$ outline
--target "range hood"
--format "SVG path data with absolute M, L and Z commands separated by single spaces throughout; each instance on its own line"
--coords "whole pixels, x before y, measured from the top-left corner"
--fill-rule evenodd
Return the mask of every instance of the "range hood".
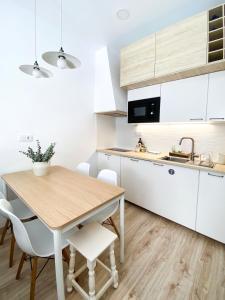
M 118 117 L 122 117 L 127 116 L 127 92 L 120 87 L 120 79 L 119 60 L 119 56 L 113 51 L 109 48 L 105 46 L 97 51 L 95 55 L 95 86 L 94 91 L 95 113 L 100 114 Z

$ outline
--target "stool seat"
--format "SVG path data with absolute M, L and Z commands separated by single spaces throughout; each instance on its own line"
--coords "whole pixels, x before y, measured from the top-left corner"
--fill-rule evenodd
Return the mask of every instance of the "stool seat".
M 103 294 L 112 284 L 114 288 L 118 288 L 118 272 L 116 268 L 114 250 L 114 242 L 118 236 L 98 223 L 94 222 L 95 223 L 90 223 L 81 228 L 80 230 L 74 233 L 69 237 L 68 241 L 70 245 L 70 257 L 69 270 L 67 278 L 67 291 L 71 292 L 74 287 L 86 300 L 96 300 L 100 299 Z M 96 295 L 95 286 L 95 271 L 96 261 L 109 273 L 109 279 L 100 290 Z M 76 279 L 86 268 L 88 266 L 89 286 L 89 294 L 77 283 Z M 87 259 L 87 265 L 83 265 L 79 270 L 75 271 L 75 262 L 76 250 Z M 109 247 L 110 269 L 98 259 L 100 254 Z
M 92 261 L 99 257 L 102 252 L 112 243 L 117 239 L 117 235 L 115 234 L 98 223 L 91 223 L 86 225 L 81 229 L 73 233 L 68 240 L 69 244 L 70 244 L 87 259 L 90 261 Z

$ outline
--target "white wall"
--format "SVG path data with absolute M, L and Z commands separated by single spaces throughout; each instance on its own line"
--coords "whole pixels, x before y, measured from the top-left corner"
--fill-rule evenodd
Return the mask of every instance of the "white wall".
M 142 137 L 149 150 L 167 152 L 171 150 L 171 146 L 178 143 L 181 137 L 185 136 L 189 136 L 194 138 L 196 143 L 196 153 L 214 152 L 215 158 L 217 153 L 225 153 L 225 125 L 201 124 L 154 124 L 137 125 L 127 124 L 127 119 L 118 119 L 116 122 L 117 146 L 124 147 L 129 149 L 133 149 L 137 143 L 138 137 Z M 190 144 L 188 141 L 183 143 L 183 151 L 190 151 Z
M 35 139 L 39 139 L 44 147 L 51 142 L 56 142 L 56 154 L 51 164 L 59 164 L 73 169 L 79 161 L 93 160 L 96 147 L 96 121 L 93 112 L 93 93 L 94 75 L 93 56 L 83 39 L 79 39 L 74 35 L 65 36 L 65 50 L 77 56 L 82 61 L 82 68 L 75 70 L 65 70 L 61 71 L 49 66 L 42 61 L 39 54 L 39 64 L 48 68 L 54 73 L 54 77 L 50 79 L 34 79 L 20 72 L 18 68 L 20 64 L 30 64 L 34 63 L 33 52 L 33 12 L 26 8 L 32 4 L 28 1 L 24 0 L 17 6 L 16 1 L 10 0 L 0 4 L 0 18 L 1 22 L 0 31 L 1 42 L 0 53 L 0 168 L 0 174 L 20 170 L 31 168 L 31 162 L 17 151 L 27 148 L 29 144 L 19 143 L 17 138 L 21 134 L 32 134 Z M 54 23 L 49 24 L 44 20 L 39 20 L 39 53 L 46 51 L 58 49 L 58 27 Z

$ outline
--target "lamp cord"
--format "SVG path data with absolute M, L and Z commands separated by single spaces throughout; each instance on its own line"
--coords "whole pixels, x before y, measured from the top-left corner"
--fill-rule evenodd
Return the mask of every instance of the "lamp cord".
M 36 0 L 34 2 L 34 47 L 35 61 L 37 61 L 37 48 L 36 50 L 37 46 L 37 40 L 36 42 L 37 36 L 36 32 L 37 28 L 36 29 L 37 25 L 37 5 Z
M 63 43 L 63 37 L 62 39 L 63 33 L 62 34 L 63 31 L 63 27 L 62 29 L 63 25 L 62 26 L 63 22 L 62 11 L 63 7 L 62 0 L 60 0 L 60 40 L 61 46 L 60 44 L 61 48 Z

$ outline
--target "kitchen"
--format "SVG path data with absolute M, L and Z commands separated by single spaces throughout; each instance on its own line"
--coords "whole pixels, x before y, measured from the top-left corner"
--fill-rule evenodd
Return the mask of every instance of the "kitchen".
M 54 234 L 55 260 L 50 261 L 37 281 L 35 292 L 36 299 L 94 299 L 93 287 L 96 283 L 96 298 L 119 299 L 224 299 L 225 295 L 223 284 L 224 278 L 225 230 L 223 225 L 225 217 L 224 193 L 225 189 L 225 103 L 223 97 L 225 90 L 225 58 L 224 36 L 225 4 L 221 1 L 182 1 L 166 2 L 163 8 L 156 1 L 127 3 L 112 3 L 104 4 L 99 0 L 96 7 L 88 1 L 79 5 L 93 20 L 93 28 L 78 26 L 85 23 L 85 15 L 76 20 L 71 9 L 75 5 L 70 1 L 62 1 L 66 16 L 60 18 L 65 22 L 63 41 L 66 49 L 77 57 L 75 70 L 62 70 L 61 66 L 63 58 L 70 59 L 66 52 L 45 52 L 56 48 L 55 41 L 58 36 L 58 5 L 36 1 L 37 50 L 38 63 L 52 74 L 48 79 L 36 79 L 23 63 L 32 61 L 33 57 L 27 43 L 22 44 L 17 56 L 14 55 L 15 44 L 21 40 L 33 38 L 33 32 L 26 23 L 33 24 L 33 5 L 23 0 L 24 8 L 15 2 L 3 4 L 2 12 L 16 7 L 19 13 L 12 12 L 9 19 L 2 13 L 3 22 L 7 23 L 8 28 L 2 35 L 9 50 L 6 55 L 2 77 L 2 133 L 1 160 L 2 192 L 7 185 L 8 201 L 15 198 L 14 191 L 41 221 L 48 225 Z M 105 265 L 111 264 L 110 278 L 107 287 L 104 283 L 107 277 L 100 267 L 96 266 L 94 283 L 92 269 L 79 275 L 79 280 L 69 285 L 73 249 L 67 251 L 71 256 L 68 268 L 65 260 L 61 267 L 56 228 L 64 224 L 56 218 L 59 211 L 69 231 L 73 225 L 82 233 L 89 227 L 85 223 L 87 216 L 94 219 L 100 208 L 95 200 L 99 195 L 102 207 L 110 201 L 118 201 L 117 210 L 103 227 L 116 234 L 114 260 L 112 247 L 109 260 L 106 250 L 100 256 Z M 7 232 L 4 242 L 0 247 L 0 299 L 29 298 L 30 269 L 29 264 L 25 263 L 19 280 L 14 280 L 21 253 L 17 240 L 12 267 L 8 267 L 11 234 Z M 55 141 L 55 153 L 47 175 L 38 178 L 30 173 L 28 177 L 21 177 L 32 168 L 31 162 L 19 152 L 33 146 L 37 138 L 44 146 Z M 97 177 L 104 169 L 116 173 L 118 187 L 103 185 Z M 90 176 L 80 177 L 77 167 L 82 161 L 90 165 Z M 140 20 L 147 20 L 152 7 L 156 10 L 151 29 L 146 29 L 146 24 Z M 41 206 L 41 201 L 51 204 L 55 215 L 50 211 L 48 216 Z M 47 200 L 44 196 L 46 185 L 54 194 Z M 92 204 L 82 213 L 78 210 L 87 200 Z M 76 243 L 81 237 L 75 236 L 68 241 L 82 251 Z M 59 54 L 60 63 L 48 59 L 55 53 Z M 84 260 L 79 254 L 75 265 L 80 267 Z M 78 285 L 83 286 L 89 295 L 83 293 Z M 34 206 L 33 195 L 40 199 Z M 19 35 L 15 35 L 15 26 L 19 26 Z M 58 188 L 50 186 L 51 182 L 57 182 Z M 54 199 L 58 199 L 57 207 L 53 208 Z M 79 194 L 73 200 L 70 193 Z M 92 250 L 98 248 L 93 240 Z M 19 94 L 19 102 L 15 104 L 15 98 Z M 33 186 L 32 198 L 28 190 Z M 51 14 L 51 23 L 45 16 Z M 1 218 L 0 223 L 3 227 L 5 219 Z M 98 11 L 102 14 L 98 21 Z M 91 194 L 89 187 L 94 186 Z M 65 202 L 60 201 L 62 194 Z

